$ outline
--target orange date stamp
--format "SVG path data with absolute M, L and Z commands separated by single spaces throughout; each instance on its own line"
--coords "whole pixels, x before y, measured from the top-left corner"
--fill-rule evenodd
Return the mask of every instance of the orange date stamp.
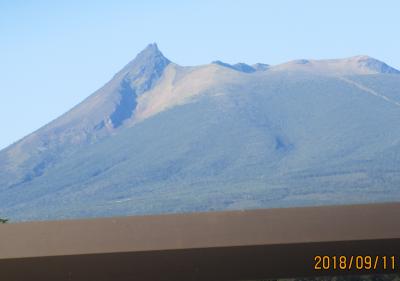
M 322 255 L 314 256 L 314 270 L 319 271 L 337 270 L 337 271 L 360 270 L 372 270 L 382 270 L 393 271 L 397 269 L 398 257 L 394 256 L 384 256 L 355 255 L 347 256 L 343 255 L 337 256 Z

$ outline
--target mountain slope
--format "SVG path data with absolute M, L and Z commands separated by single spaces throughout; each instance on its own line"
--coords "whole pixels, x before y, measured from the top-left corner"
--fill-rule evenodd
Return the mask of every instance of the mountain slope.
M 272 67 L 271 70 L 276 71 L 303 71 L 322 74 L 329 75 L 349 75 L 384 74 L 400 74 L 400 71 L 390 66 L 383 62 L 368 56 L 356 56 L 351 58 L 342 59 L 320 60 L 296 60 L 286 63 L 278 65 Z
M 339 74 L 329 61 L 324 69 L 322 61 L 315 69 L 277 69 L 273 66 L 261 71 L 246 72 L 215 63 L 196 67 L 181 67 L 164 58 L 155 45 L 151 45 L 119 73 L 103 88 L 65 115 L 33 134 L 42 142 L 43 136 L 50 135 L 44 150 L 28 137 L 0 153 L 0 212 L 15 220 L 46 219 L 211 210 L 390 201 L 400 199 L 400 107 L 395 103 L 400 103 L 400 75 L 371 67 L 370 74 L 364 74 L 366 65 L 357 70 L 351 60 L 345 75 Z M 19 151 L 26 158 L 19 165 L 18 150 L 28 146 L 31 154 Z M 119 114 L 114 114 L 117 107 L 123 108 Z M 15 181 L 15 173 L 24 180 Z M 79 138 L 82 131 L 86 138 Z
M 80 104 L 75 107 L 68 112 L 39 130 L 29 135 L 15 144 L 0 152 L 0 169 L 8 171 L 8 175 L 0 174 L 0 186 L 9 186 L 29 181 L 36 177 L 41 176 L 45 168 L 56 162 L 71 150 L 81 147 L 113 134 L 129 119 L 133 116 L 137 103 L 137 98 L 155 85 L 170 61 L 163 56 L 156 44 L 150 44 L 133 60 L 114 76 L 110 81 Z

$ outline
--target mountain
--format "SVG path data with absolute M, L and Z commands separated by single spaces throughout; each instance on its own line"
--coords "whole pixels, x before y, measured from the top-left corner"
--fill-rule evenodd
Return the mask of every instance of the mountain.
M 361 75 L 366 74 L 400 74 L 400 71 L 391 67 L 385 63 L 368 56 L 357 56 L 344 59 L 320 60 L 308 60 L 304 59 L 300 60 L 296 60 L 279 65 L 274 66 L 271 70 L 282 71 L 304 71 L 322 74 L 339 75 L 355 75 L 357 74 Z
M 166 59 L 155 44 L 150 44 L 107 83 L 81 103 L 57 119 L 0 152 L 0 214 L 14 221 L 183 212 L 233 209 L 395 201 L 400 199 L 400 95 L 400 76 L 397 70 L 378 60 L 364 56 L 332 60 L 299 60 L 277 65 L 258 64 L 250 65 L 242 63 L 232 65 L 218 61 L 205 65 L 190 67 L 180 66 Z
M 264 71 L 268 69 L 270 65 L 262 63 L 257 63 L 253 65 L 249 65 L 244 63 L 237 63 L 232 65 L 218 60 L 211 63 L 215 64 L 235 70 L 246 73 L 251 73 L 257 71 Z
M 64 151 L 77 146 L 93 143 L 100 139 L 114 134 L 127 120 L 131 118 L 136 106 L 137 98 L 145 92 L 152 88 L 160 77 L 170 61 L 163 56 L 156 44 L 150 44 L 120 71 L 110 81 L 80 104 L 59 118 L 8 148 L 0 154 L 0 163 L 6 162 L 8 173 L 0 173 L 0 186 L 11 186 L 20 184 L 41 175 L 47 167 L 58 161 Z
M 218 65 L 226 67 L 242 72 L 247 73 L 251 73 L 260 70 L 265 70 L 263 64 L 256 64 L 255 66 L 251 66 L 247 64 L 243 63 L 237 63 L 233 65 L 219 61 L 214 61 L 213 63 Z

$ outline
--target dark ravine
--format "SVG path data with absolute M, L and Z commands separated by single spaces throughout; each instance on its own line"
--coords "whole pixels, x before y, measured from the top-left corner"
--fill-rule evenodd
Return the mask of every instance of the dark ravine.
M 129 81 L 123 80 L 121 84 L 121 87 L 119 91 L 121 96 L 120 100 L 114 111 L 110 116 L 111 121 L 114 129 L 122 125 L 125 120 L 130 118 L 133 116 L 137 103 L 137 98 L 136 91 L 130 87 Z

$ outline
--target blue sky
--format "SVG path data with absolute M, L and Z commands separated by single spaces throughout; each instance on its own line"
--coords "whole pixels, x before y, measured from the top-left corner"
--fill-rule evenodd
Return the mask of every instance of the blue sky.
M 292 59 L 309 58 L 336 58 L 364 54 L 372 56 L 400 69 L 400 22 L 398 16 L 400 9 L 400 1 L 310 1 L 250 1 L 171 1 L 62 1 L 12 1 L 0 0 L 0 119 L 2 123 L 0 138 L 0 149 L 42 126 L 74 106 L 100 87 L 149 43 L 157 42 L 162 52 L 171 60 L 182 65 L 204 64 L 218 59 L 231 63 L 238 62 L 278 64 Z

